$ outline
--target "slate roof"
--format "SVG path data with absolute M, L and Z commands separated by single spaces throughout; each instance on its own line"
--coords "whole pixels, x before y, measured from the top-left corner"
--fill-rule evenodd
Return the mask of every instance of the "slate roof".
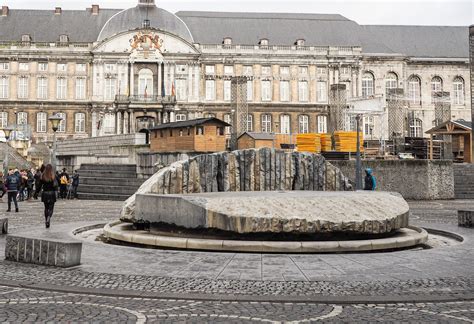
M 92 15 L 91 9 L 83 10 L 62 10 L 62 14 L 56 15 L 53 10 L 24 10 L 10 9 L 7 16 L 0 16 L 0 41 L 21 41 L 22 35 L 29 34 L 32 38 L 32 42 L 58 42 L 60 34 L 65 34 L 69 36 L 70 42 L 86 42 L 91 43 L 97 40 L 98 35 L 103 26 L 111 16 L 120 11 L 119 9 L 103 9 L 101 8 L 98 15 Z
M 364 53 L 387 53 L 387 47 L 394 53 L 400 53 L 408 56 L 417 57 L 433 57 L 437 58 L 448 57 L 452 57 L 465 58 L 469 57 L 469 29 L 467 26 L 463 27 L 453 26 L 404 26 L 382 25 L 360 25 L 361 32 L 362 48 Z
M 157 7 L 149 7 L 148 16 L 152 27 L 175 33 L 188 41 L 203 44 L 221 44 L 225 37 L 231 37 L 234 44 L 255 45 L 263 38 L 269 39 L 269 45 L 293 45 L 297 39 L 305 39 L 308 46 L 360 46 L 365 54 L 400 54 L 412 57 L 439 58 L 468 58 L 468 27 L 436 26 L 409 26 L 361 25 L 338 14 L 246 13 L 183 11 L 173 14 Z M 128 9 L 100 9 L 98 15 L 92 15 L 91 9 L 81 10 L 62 10 L 61 15 L 55 15 L 53 10 L 24 10 L 10 9 L 8 16 L 0 16 L 0 41 L 20 41 L 23 34 L 30 34 L 33 42 L 57 42 L 61 34 L 67 34 L 71 42 L 92 42 L 109 37 L 122 31 L 140 28 L 146 15 L 146 9 L 139 6 Z
M 183 121 L 174 122 L 161 124 L 150 128 L 150 130 L 156 130 L 174 128 L 178 128 L 191 127 L 195 126 L 202 125 L 209 122 L 214 122 L 222 125 L 223 126 L 231 126 L 231 125 L 221 120 L 214 117 L 209 117 L 211 118 L 201 118 Z
M 276 137 L 272 134 L 265 133 L 249 132 L 245 132 L 238 137 L 240 138 L 245 135 L 247 135 L 256 140 L 272 140 Z
M 231 37 L 234 44 L 254 45 L 264 38 L 269 39 L 269 45 L 293 45 L 297 39 L 306 39 L 306 45 L 314 45 L 327 46 L 331 45 L 350 46 L 356 46 L 360 44 L 357 32 L 359 28 L 358 24 L 340 15 L 330 14 L 291 14 L 210 12 L 182 11 L 176 13 L 188 26 L 194 36 L 195 42 L 203 44 L 221 44 L 224 37 Z

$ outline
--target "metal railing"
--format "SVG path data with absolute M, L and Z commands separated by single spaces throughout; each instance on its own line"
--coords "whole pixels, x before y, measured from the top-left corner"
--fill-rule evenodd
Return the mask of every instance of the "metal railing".
M 118 102 L 133 102 L 154 103 L 158 103 L 169 104 L 176 103 L 176 96 L 166 95 L 168 96 L 154 95 L 134 95 L 130 96 L 124 95 L 116 95 L 115 97 L 115 101 Z

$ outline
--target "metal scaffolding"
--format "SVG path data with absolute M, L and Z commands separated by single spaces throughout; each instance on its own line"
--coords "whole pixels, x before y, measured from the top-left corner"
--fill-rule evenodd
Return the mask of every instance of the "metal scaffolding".
M 248 120 L 249 108 L 247 98 L 247 85 L 248 77 L 244 76 L 237 76 L 231 78 L 231 101 L 232 125 L 230 146 L 232 150 L 237 149 L 237 139 L 240 135 L 248 130 Z
M 332 133 L 337 130 L 345 130 L 346 122 L 347 107 L 346 84 L 333 84 L 330 89 L 329 106 L 329 132 Z

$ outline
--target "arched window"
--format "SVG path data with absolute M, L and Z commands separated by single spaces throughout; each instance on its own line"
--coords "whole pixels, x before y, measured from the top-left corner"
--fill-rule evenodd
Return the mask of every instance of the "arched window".
M 85 113 L 76 113 L 75 116 L 75 132 L 78 133 L 84 133 L 85 131 Z
M 398 88 L 398 78 L 396 74 L 392 72 L 389 72 L 386 77 L 385 81 L 386 93 L 388 96 L 390 88 L 391 89 L 395 89 Z
M 139 72 L 139 83 L 138 94 L 145 97 L 145 96 L 149 97 L 153 96 L 153 72 L 149 69 L 141 69 Z
M 232 125 L 232 118 L 231 114 L 227 113 L 223 115 L 224 121 L 225 122 L 229 124 Z M 231 134 L 231 126 L 226 126 L 225 129 L 225 134 L 227 135 Z
M 464 103 L 464 82 L 463 78 L 459 77 L 456 77 L 453 82 L 453 90 L 454 96 L 453 94 L 454 104 L 457 105 L 463 105 Z
M 422 137 L 422 121 L 419 119 L 412 119 L 410 126 L 410 137 Z
M 436 92 L 439 92 L 443 90 L 443 84 L 442 79 L 438 76 L 436 76 L 432 78 L 431 83 L 431 102 L 434 103 L 436 102 Z
M 372 96 L 374 93 L 374 77 L 371 73 L 367 72 L 363 74 L 362 81 L 362 96 L 365 97 Z
M 419 77 L 415 76 L 411 76 L 408 80 L 408 97 L 410 104 L 415 105 L 420 105 L 421 103 L 421 82 Z
M 298 117 L 299 133 L 308 133 L 309 131 L 309 119 L 308 115 L 301 115 Z
M 66 118 L 66 113 L 60 112 L 55 114 L 57 115 L 57 116 L 62 118 L 62 119 L 59 124 L 59 126 L 57 132 L 66 132 L 66 122 L 67 116 Z
M 284 114 L 280 116 L 280 132 L 283 134 L 289 134 L 290 132 L 290 116 L 286 114 Z
M 263 114 L 261 117 L 261 131 L 264 133 L 271 133 L 272 131 L 272 116 L 269 114 Z

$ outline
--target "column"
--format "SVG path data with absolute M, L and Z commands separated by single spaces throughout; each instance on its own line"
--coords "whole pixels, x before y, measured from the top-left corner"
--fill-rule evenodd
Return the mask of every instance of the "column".
M 130 96 L 133 96 L 134 94 L 134 70 L 133 63 L 131 63 L 130 72 Z
M 331 65 L 327 68 L 329 68 L 329 74 L 328 85 L 328 89 L 330 89 L 330 85 L 333 84 L 334 84 L 334 69 Z
M 129 123 L 128 124 L 129 118 L 128 113 L 129 112 L 125 111 L 123 113 L 123 134 L 127 134 L 129 133 L 128 129 Z
M 119 110 L 116 115 L 118 116 L 116 116 L 117 126 L 117 134 L 122 134 L 123 130 L 122 126 L 123 126 L 122 118 L 122 114 Z
M 356 70 L 353 70 L 351 74 L 352 92 L 352 97 L 357 97 L 357 79 Z
M 170 64 L 166 63 L 164 65 L 164 78 L 163 82 L 164 86 L 164 90 L 165 90 L 163 95 L 170 95 L 168 88 L 169 80 L 168 76 L 169 70 L 169 65 Z
M 156 125 L 160 125 L 162 120 L 162 116 L 160 111 L 158 109 L 155 114 L 156 114 Z
M 93 137 L 97 137 L 97 112 L 93 111 L 92 114 L 91 122 L 92 124 L 91 136 Z
M 157 63 L 157 68 L 158 66 L 157 72 L 158 70 L 157 76 L 158 74 L 158 80 L 157 84 L 158 90 L 157 92 L 158 96 L 162 96 L 162 79 L 161 66 L 161 62 Z
M 195 101 L 199 101 L 199 93 L 200 75 L 200 70 L 199 65 L 195 65 L 197 66 L 194 66 L 194 90 L 194 99 Z
M 188 65 L 188 83 L 187 88 L 188 88 L 186 93 L 187 95 L 187 102 L 192 101 L 193 95 L 193 82 L 192 77 L 194 65 Z
M 339 82 L 339 68 L 337 67 L 334 68 L 334 73 L 335 83 L 338 84 Z
M 175 69 L 176 65 L 175 64 L 171 64 L 173 65 L 170 65 L 170 79 L 169 88 L 168 92 L 169 90 L 169 95 L 173 94 L 172 93 L 172 86 L 174 83 L 174 79 Z
M 130 119 L 129 123 L 130 127 L 129 126 L 130 132 L 131 133 L 135 133 L 136 131 L 136 127 L 135 123 L 136 124 L 134 116 L 134 113 L 132 109 L 129 113 L 129 117 Z
M 171 111 L 170 114 L 170 122 L 175 122 L 175 112 Z

